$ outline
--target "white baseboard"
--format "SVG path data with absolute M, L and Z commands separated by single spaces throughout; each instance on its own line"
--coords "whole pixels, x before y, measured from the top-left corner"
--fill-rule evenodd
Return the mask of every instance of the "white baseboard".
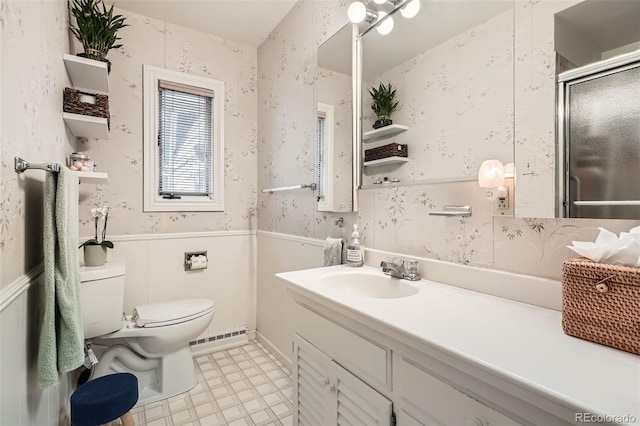
M 290 359 L 285 355 L 267 339 L 263 335 L 256 331 L 256 340 L 264 346 L 281 362 L 282 362 L 285 367 L 292 371 L 292 363 Z

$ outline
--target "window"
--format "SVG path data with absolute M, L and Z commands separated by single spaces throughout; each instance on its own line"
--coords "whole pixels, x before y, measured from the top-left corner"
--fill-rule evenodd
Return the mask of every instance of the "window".
M 223 152 L 224 82 L 144 65 L 144 211 L 224 211 L 224 165 Z
M 317 148 L 316 175 L 318 198 L 318 211 L 333 211 L 333 154 L 334 124 L 334 107 L 328 104 L 318 103 L 317 116 Z

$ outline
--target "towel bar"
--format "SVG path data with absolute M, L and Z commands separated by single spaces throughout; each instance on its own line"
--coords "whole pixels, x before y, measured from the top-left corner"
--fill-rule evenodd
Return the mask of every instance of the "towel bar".
M 317 185 L 315 184 L 317 183 L 312 183 L 308 184 L 302 184 L 289 186 L 285 186 L 265 189 L 262 190 L 262 193 L 271 193 L 275 192 L 291 190 L 304 189 L 309 188 L 307 189 L 316 190 Z
M 19 157 L 14 157 L 14 168 L 17 173 L 21 173 L 25 171 L 25 170 L 34 169 L 56 172 L 56 173 L 60 171 L 60 164 L 56 163 L 30 163 Z

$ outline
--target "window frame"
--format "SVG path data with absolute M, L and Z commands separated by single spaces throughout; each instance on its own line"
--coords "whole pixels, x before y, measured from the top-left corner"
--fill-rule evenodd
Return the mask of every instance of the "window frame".
M 143 164 L 144 168 L 143 185 L 143 211 L 148 212 L 224 211 L 224 82 L 206 77 L 192 75 L 143 64 Z M 158 85 L 160 80 L 162 80 L 214 91 L 212 116 L 213 124 L 213 135 L 212 148 L 213 160 L 212 187 L 213 197 L 197 196 L 183 196 L 179 199 L 170 199 L 164 198 L 158 193 L 159 181 L 158 119 L 159 105 Z
M 316 116 L 319 117 L 324 117 L 324 170 L 319 170 L 324 176 L 324 197 L 318 200 L 317 207 L 317 211 L 333 211 L 334 207 L 334 175 L 333 166 L 335 121 L 334 114 L 334 106 L 326 103 L 318 102 Z M 319 158 L 316 158 L 316 167 L 320 166 Z M 318 139 L 317 130 L 316 128 L 316 140 Z M 318 156 L 319 152 L 315 154 Z

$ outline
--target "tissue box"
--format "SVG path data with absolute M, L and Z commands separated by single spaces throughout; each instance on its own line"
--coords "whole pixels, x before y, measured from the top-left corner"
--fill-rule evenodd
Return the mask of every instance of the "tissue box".
M 562 282 L 562 326 L 566 334 L 640 355 L 640 268 L 601 264 L 585 258 L 566 260 L 563 265 Z

